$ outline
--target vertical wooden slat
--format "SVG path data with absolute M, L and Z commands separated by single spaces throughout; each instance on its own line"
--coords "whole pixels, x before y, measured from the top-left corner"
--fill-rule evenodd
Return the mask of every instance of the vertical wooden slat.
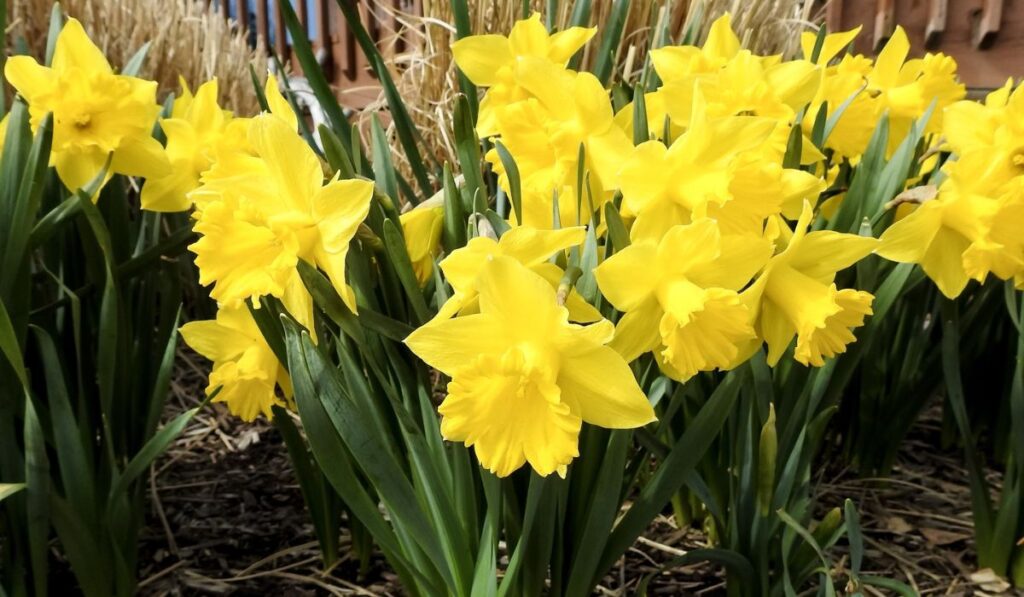
M 287 32 L 283 16 L 283 12 L 281 6 L 281 2 L 287 2 L 291 0 L 272 0 L 273 4 L 275 48 L 275 52 L 282 63 L 287 61 L 288 55 Z
M 267 0 L 256 0 L 256 11 L 257 37 L 263 41 L 264 48 L 269 50 L 269 33 L 267 8 L 266 4 Z
M 948 0 L 929 0 L 928 19 L 925 30 L 924 43 L 926 48 L 930 50 L 936 50 L 946 29 L 948 9 Z
M 312 37 L 313 44 L 322 57 L 322 65 L 324 72 L 330 80 L 334 78 L 334 64 L 330 32 L 327 0 L 317 0 L 314 2 L 313 29 Z
M 891 36 L 895 28 L 895 0 L 877 0 L 874 23 L 873 40 L 873 47 L 875 52 L 879 52 Z
M 972 42 L 974 46 L 979 49 L 986 49 L 990 47 L 995 40 L 1001 26 L 1003 7 L 1003 0 L 983 0 L 981 12 L 975 24 L 972 36 Z
M 844 29 L 844 25 L 842 20 L 843 10 L 842 0 L 828 0 L 825 9 L 825 22 L 829 32 L 837 32 Z
M 308 32 L 308 17 L 307 4 L 306 0 L 297 0 L 295 5 L 296 11 L 297 16 L 300 22 L 303 26 Z
M 250 26 L 247 0 L 236 0 L 237 4 L 237 12 L 236 17 L 241 29 L 248 31 Z
M 220 9 L 222 12 L 222 16 L 226 23 L 230 21 L 230 0 L 221 0 L 219 4 L 220 4 Z

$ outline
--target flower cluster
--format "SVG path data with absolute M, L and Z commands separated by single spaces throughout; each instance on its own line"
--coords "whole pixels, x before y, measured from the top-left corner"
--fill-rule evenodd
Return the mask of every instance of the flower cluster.
M 873 296 L 840 273 L 875 251 L 890 260 L 919 263 L 947 297 L 959 294 L 969 280 L 996 276 L 1024 283 L 1024 151 L 1024 96 L 1009 83 L 982 104 L 964 101 L 952 59 L 937 53 L 909 61 L 907 36 L 899 28 L 876 59 L 843 53 L 858 31 L 803 37 L 804 57 L 793 61 L 743 50 L 727 15 L 716 21 L 704 46 L 665 46 L 650 53 L 652 87 L 639 82 L 634 104 L 615 101 L 597 76 L 567 66 L 597 31 L 576 27 L 550 34 L 536 14 L 516 24 L 509 34 L 461 38 L 452 48 L 457 65 L 474 84 L 487 89 L 475 124 L 500 193 L 516 202 L 497 234 L 482 213 L 473 213 L 472 238 L 441 257 L 440 241 L 448 221 L 442 192 L 398 217 L 415 280 L 438 290 L 438 313 L 405 340 L 420 359 L 452 379 L 440 408 L 442 436 L 474 447 L 481 465 L 504 477 L 527 463 L 540 474 L 563 473 L 576 455 L 582 422 L 609 428 L 634 428 L 653 421 L 656 415 L 629 365 L 647 357 L 670 379 L 684 382 L 700 373 L 733 369 L 764 348 L 769 366 L 790 354 L 797 363 L 817 367 L 845 351 L 872 312 Z M 66 187 L 77 190 L 105 172 L 144 177 L 140 201 L 144 210 L 191 212 L 200 239 L 191 246 L 202 282 L 220 307 L 215 320 L 188 323 L 181 329 L 186 342 L 213 361 L 209 391 L 246 421 L 291 403 L 290 379 L 252 315 L 266 297 L 275 297 L 298 323 L 313 330 L 314 302 L 297 271 L 301 260 L 321 271 L 353 314 L 361 301 L 346 280 L 346 261 L 375 199 L 372 181 L 327 172 L 316 151 L 298 131 L 301 122 L 271 75 L 263 92 L 269 111 L 240 118 L 219 107 L 216 80 L 183 92 L 161 119 L 154 83 L 115 73 L 74 19 L 60 33 L 50 67 L 19 56 L 7 61 L 6 77 L 30 105 L 32 126 L 54 114 L 53 164 Z M 919 121 L 935 149 L 926 159 L 933 181 L 945 177 L 934 200 L 900 207 L 897 221 L 878 238 L 827 229 L 829 215 L 843 198 L 841 179 L 860 164 L 879 119 L 889 119 L 888 157 Z M 935 155 L 956 154 L 940 171 Z M 163 133 L 163 146 L 150 135 L 155 124 Z
M 1009 80 L 1005 86 L 989 94 L 983 104 L 970 101 L 958 101 L 946 109 L 942 132 L 946 147 L 955 156 L 942 170 L 947 177 L 939 187 L 937 196 L 924 202 L 908 215 L 893 224 L 881 237 L 880 254 L 895 261 L 919 264 L 946 297 L 953 298 L 961 294 L 971 278 L 983 282 L 990 273 L 1003 280 L 1015 280 L 1018 289 L 1024 286 L 1024 180 L 1024 93 Z

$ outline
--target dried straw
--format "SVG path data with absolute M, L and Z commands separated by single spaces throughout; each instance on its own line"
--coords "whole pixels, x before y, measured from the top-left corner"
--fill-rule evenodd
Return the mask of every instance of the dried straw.
M 249 72 L 250 63 L 261 77 L 267 72 L 267 58 L 261 42 L 254 50 L 246 42 L 245 33 L 235 21 L 225 19 L 221 11 L 194 0 L 63 0 L 62 5 L 67 14 L 79 19 L 96 44 L 101 48 L 115 67 L 124 64 L 146 41 L 151 43 L 141 75 L 159 82 L 161 95 L 178 89 L 178 76 L 183 76 L 193 89 L 202 82 L 217 76 L 222 104 L 240 114 L 252 114 L 259 111 Z M 23 38 L 34 55 L 41 56 L 44 52 L 53 0 L 13 0 L 10 7 L 10 39 Z
M 616 54 L 616 76 L 631 82 L 643 66 L 653 31 L 666 30 L 667 38 L 663 44 L 680 42 L 685 31 L 697 32 L 697 43 L 703 42 L 714 19 L 729 11 L 732 15 L 734 28 L 745 46 L 760 54 L 795 55 L 799 50 L 799 31 L 814 27 L 821 15 L 812 13 L 812 2 L 804 0 L 648 0 L 632 3 Z M 390 1 L 370 0 L 374 11 L 392 13 L 400 26 L 398 35 L 381 42 L 385 52 L 397 46 L 394 40 L 401 36 L 410 49 L 395 56 L 393 62 L 398 88 L 414 120 L 423 133 L 426 149 L 441 162 L 455 163 L 452 119 L 454 102 L 459 90 L 450 48 L 455 33 L 449 0 L 421 0 L 422 13 L 407 13 L 394 10 Z M 481 0 L 469 3 L 472 30 L 476 33 L 507 33 L 515 21 L 522 17 L 522 2 L 518 0 Z M 614 0 L 593 0 L 591 24 L 607 22 Z M 567 28 L 573 2 L 563 0 L 555 22 L 558 29 Z M 583 54 L 582 68 L 592 63 L 600 39 L 594 39 Z M 360 119 L 387 106 L 382 95 L 363 110 Z M 530 0 L 533 10 L 543 10 L 544 0 Z M 396 141 L 392 139 L 396 157 L 403 155 Z

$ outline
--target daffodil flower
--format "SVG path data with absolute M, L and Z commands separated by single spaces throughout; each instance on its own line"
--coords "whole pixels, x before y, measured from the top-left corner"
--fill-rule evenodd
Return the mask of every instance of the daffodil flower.
M 215 79 L 201 85 L 193 96 L 184 86 L 185 94 L 175 102 L 172 113 L 173 117 L 161 120 L 160 125 L 167 138 L 166 151 L 172 167 L 164 176 L 150 178 L 146 181 L 141 194 L 142 207 L 148 210 L 166 212 L 185 211 L 193 205 L 187 194 L 199 187 L 201 174 L 210 168 L 216 158 L 217 152 L 242 151 L 246 144 L 247 123 L 242 121 L 235 122 L 230 112 L 221 109 L 217 102 L 218 85 Z
M 585 230 L 582 226 L 553 230 L 536 229 L 524 226 L 510 229 L 497 240 L 484 236 L 472 238 L 465 246 L 454 251 L 440 263 L 440 268 L 454 293 L 441 308 L 433 321 L 445 320 L 457 314 L 465 315 L 479 311 L 479 296 L 478 289 L 484 268 L 491 259 L 500 256 L 513 259 L 548 281 L 553 288 L 557 288 L 564 274 L 561 268 L 548 260 L 552 255 L 581 244 L 585 237 Z M 602 319 L 600 313 L 582 298 L 574 289 L 567 294 L 565 305 L 568 309 L 571 321 L 586 323 Z
M 443 208 L 432 203 L 432 199 L 418 205 L 414 208 L 400 215 L 400 221 L 403 231 L 407 252 L 412 263 L 414 272 L 420 284 L 425 284 L 433 274 L 434 259 L 441 237 L 443 221 Z
M 967 90 L 956 78 L 956 61 L 943 54 L 927 54 L 921 59 L 906 60 L 910 47 L 906 33 L 902 27 L 898 26 L 875 60 L 874 68 L 867 76 L 867 91 L 879 98 L 882 110 L 889 111 L 890 125 L 888 150 L 890 155 L 904 139 L 913 121 L 921 117 L 933 102 L 935 107 L 925 129 L 928 134 L 942 131 L 943 114 L 945 107 L 963 98 Z
M 806 198 L 816 196 L 824 184 L 812 174 L 793 169 L 784 169 L 778 164 L 763 159 L 763 147 L 777 124 L 773 119 L 746 116 L 706 119 L 702 116 L 668 148 L 658 140 L 639 144 L 618 171 L 624 211 L 637 216 L 630 233 L 633 238 L 659 238 L 673 226 L 704 217 L 714 217 L 724 232 L 759 234 L 764 218 L 776 213 L 789 213 Z M 695 99 L 697 113 L 703 113 L 699 94 Z
M 512 28 L 508 36 L 493 34 L 469 36 L 454 42 L 451 47 L 454 59 L 460 70 L 476 85 L 490 88 L 480 106 L 477 127 L 478 134 L 482 137 L 498 134 L 497 110 L 512 103 L 525 99 L 528 95 L 520 86 L 515 75 L 516 66 L 520 59 L 529 58 L 542 59 L 562 68 L 576 52 L 594 36 L 596 28 L 574 27 L 549 35 L 541 21 L 539 13 L 533 13 L 530 18 L 518 21 Z
M 852 330 L 862 325 L 866 316 L 872 313 L 871 306 L 874 297 L 870 293 L 853 289 L 837 289 L 834 280 L 837 272 L 852 265 L 872 251 L 877 245 L 877 239 L 829 231 L 806 232 L 813 214 L 809 204 L 805 204 L 804 210 L 784 250 L 771 258 L 754 284 L 743 293 L 744 301 L 751 307 L 755 329 L 768 345 L 767 362 L 774 367 L 796 335 L 797 341 L 793 357 L 801 364 L 821 367 L 826 359 L 845 352 L 847 345 L 855 341 Z
M 527 463 L 540 475 L 565 474 L 567 467 L 578 454 L 578 438 L 583 422 L 612 429 L 636 428 L 656 420 L 654 412 L 623 358 L 605 344 L 612 338 L 613 326 L 606 321 L 584 327 L 569 323 L 567 309 L 560 305 L 549 283 L 510 257 L 494 256 L 487 261 L 479 280 L 479 313 L 422 326 L 404 341 L 425 362 L 451 378 L 440 408 L 442 437 L 473 447 L 481 466 L 504 478 Z
M 221 388 L 213 401 L 225 403 L 231 413 L 247 422 L 253 421 L 260 415 L 271 419 L 273 406 L 291 407 L 291 385 L 287 372 L 274 354 L 245 304 L 232 306 L 220 305 L 215 319 L 185 323 L 180 331 L 186 343 L 193 349 L 213 362 L 206 391 L 208 395 Z M 290 314 L 304 326 L 312 327 L 312 300 L 297 274 L 290 282 L 283 302 Z
M 754 337 L 748 307 L 742 302 L 738 293 L 765 264 L 771 253 L 770 241 L 755 235 L 723 236 L 714 220 L 700 219 L 691 224 L 674 226 L 660 241 L 647 239 L 632 244 L 609 258 L 594 271 L 602 294 L 625 315 L 620 319 L 611 345 L 628 361 L 653 350 L 663 371 L 676 381 L 685 381 L 700 371 L 734 367 L 741 346 Z
M 65 185 L 72 190 L 80 189 L 97 176 L 111 156 L 110 172 L 134 176 L 153 177 L 164 175 L 170 167 L 162 146 L 150 135 L 160 109 L 156 102 L 157 83 L 115 73 L 102 53 L 89 39 L 79 22 L 73 18 L 68 20 L 57 37 L 51 67 L 41 65 L 29 56 L 13 56 L 6 61 L 5 72 L 7 80 L 29 104 L 31 126 L 34 132 L 46 114 L 53 114 L 53 138 L 50 162 Z
M 356 310 L 354 294 L 345 282 L 345 261 L 349 243 L 368 214 L 373 184 L 362 180 L 332 180 L 325 184 L 320 162 L 310 147 L 282 118 L 268 113 L 253 119 L 249 129 L 248 140 L 256 155 L 234 155 L 230 161 L 218 161 L 218 177 L 204 180 L 204 186 L 197 191 L 203 195 L 195 226 L 202 239 L 189 247 L 195 253 L 202 285 L 213 284 L 211 295 L 218 302 L 229 305 L 266 295 L 281 296 L 300 259 L 306 260 L 323 270 L 350 309 Z

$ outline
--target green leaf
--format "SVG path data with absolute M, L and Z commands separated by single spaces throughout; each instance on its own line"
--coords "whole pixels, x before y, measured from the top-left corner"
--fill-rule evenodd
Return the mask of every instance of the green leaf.
M 615 52 L 620 44 L 626 19 L 628 15 L 630 6 L 630 0 L 615 0 L 606 21 L 602 24 L 602 33 L 601 42 L 593 68 L 593 73 L 603 85 L 607 86 L 615 64 Z
M 313 525 L 319 542 L 325 567 L 331 567 L 338 558 L 338 538 L 340 530 L 340 519 L 330 505 L 329 497 L 326 492 L 330 490 L 324 486 L 322 473 L 314 468 L 302 437 L 291 418 L 291 413 L 275 404 L 272 408 L 274 414 L 273 421 L 284 441 L 305 502 L 311 516 Z
M 453 122 L 455 146 L 459 164 L 459 169 L 464 178 L 464 189 L 466 196 L 471 198 L 478 192 L 487 192 L 481 173 L 481 166 L 484 162 L 481 158 L 480 141 L 476 133 L 474 118 L 474 109 L 466 95 L 459 95 L 456 99 L 453 117 Z M 464 209 L 471 206 L 462 205 Z
M 278 2 L 281 13 L 290 36 L 291 47 L 312 90 L 320 106 L 323 110 L 332 128 L 343 142 L 351 143 L 349 125 L 348 121 L 315 56 L 305 27 L 299 22 L 291 2 Z
M 94 480 L 95 476 L 85 454 L 92 446 L 83 446 L 80 440 L 81 436 L 65 383 L 62 362 L 52 339 L 43 329 L 33 326 L 32 328 L 38 344 L 45 377 L 49 408 L 58 465 L 65 495 L 76 507 L 85 521 L 93 521 L 98 512 L 96 506 Z
M 522 532 L 509 560 L 503 579 L 498 588 L 498 597 L 505 597 L 516 584 L 523 565 L 523 560 L 525 556 L 525 547 L 528 543 L 531 534 L 537 532 L 535 523 L 541 503 L 545 498 L 546 490 L 549 484 L 548 479 L 531 472 L 529 487 L 527 494 L 527 501 L 523 521 Z
M 24 483 L 0 483 L 0 502 L 26 488 Z
M 351 463 L 351 459 L 318 394 L 305 358 L 304 351 L 297 326 L 285 325 L 285 340 L 287 344 L 288 367 L 294 387 L 296 403 L 306 436 L 320 469 L 342 499 L 351 513 L 369 530 L 389 563 L 409 586 L 416 586 L 417 581 L 426 581 L 425 577 L 413 568 L 406 557 L 394 532 L 382 515 L 376 503 L 365 490 Z
M 460 592 L 454 578 L 443 557 L 443 549 L 434 530 L 416 498 L 416 494 L 406 474 L 378 436 L 372 432 L 373 426 L 366 414 L 357 409 L 335 372 L 317 347 L 313 346 L 307 333 L 300 334 L 294 322 L 287 321 L 284 326 L 288 345 L 288 364 L 297 396 L 306 392 L 305 402 L 314 397 L 321 403 L 337 433 L 351 452 L 354 459 L 381 497 L 395 524 L 410 535 L 442 577 L 449 591 Z
M 695 467 L 714 440 L 732 411 L 742 382 L 745 378 L 741 371 L 733 371 L 728 373 L 676 443 L 669 454 L 662 462 L 640 494 L 612 532 L 605 546 L 593 583 L 625 552 L 661 511 L 684 482 L 686 473 Z
M 522 222 L 522 203 L 521 182 L 518 167 L 513 157 L 500 141 L 495 141 L 495 147 L 506 173 L 510 191 L 509 196 L 517 222 Z
M 629 234 L 618 210 L 612 201 L 605 204 L 604 214 L 610 240 L 615 252 L 619 252 L 630 245 L 630 239 Z
M 52 7 L 50 13 L 50 18 L 44 60 L 44 64 L 48 66 L 52 65 L 52 61 L 55 50 L 57 39 L 64 25 L 64 17 L 61 5 L 55 2 Z
M 372 162 L 375 182 L 379 189 L 384 193 L 394 202 L 400 199 L 399 191 L 394 166 L 391 159 L 391 150 L 384 131 L 376 114 L 374 114 L 371 123 Z
M 7 226 L 7 241 L 0 262 L 0 296 L 9 296 L 15 278 L 19 273 L 23 262 L 28 259 L 29 239 L 39 207 L 49 164 L 49 156 L 51 147 L 53 122 L 52 114 L 47 114 L 39 124 L 25 163 L 10 221 Z
M 356 173 L 350 156 L 346 148 L 344 143 L 340 140 L 335 132 L 324 124 L 320 124 L 317 130 L 319 134 L 325 157 L 334 171 L 339 173 L 341 179 L 351 179 L 356 177 Z
M 383 58 L 364 26 L 357 5 L 347 0 L 337 0 L 337 4 L 341 10 L 351 30 L 373 70 L 383 89 L 398 137 L 414 175 L 425 197 L 432 195 L 432 190 L 423 159 L 417 145 L 417 131 Z M 308 40 L 303 29 L 297 23 L 292 36 Z M 289 6 L 288 11 L 294 20 L 294 13 Z
M 399 280 L 420 323 L 428 321 L 431 315 L 416 277 L 403 239 L 399 228 L 390 220 L 386 220 L 383 227 L 385 248 L 398 276 Z
M 567 586 L 564 593 L 567 597 L 590 595 L 593 589 L 592 583 L 601 554 L 603 545 L 603 539 L 609 535 L 620 506 L 620 496 L 627 452 L 631 444 L 631 433 L 624 430 L 616 430 L 611 432 L 604 456 L 602 460 L 595 485 L 588 495 L 587 512 L 578 549 L 573 555 L 573 562 Z
M 10 364 L 22 387 L 26 393 L 29 391 L 28 380 L 19 343 L 4 303 L 0 300 L 0 351 Z
M 134 77 L 138 76 L 143 66 L 151 44 L 151 42 L 145 42 L 125 64 L 121 74 Z
M 35 595 L 47 595 L 48 563 L 48 541 L 50 525 L 48 504 L 50 492 L 50 470 L 43 433 L 35 408 L 26 388 L 24 409 L 25 477 L 29 554 Z
M 134 455 L 117 478 L 110 491 L 108 498 L 108 503 L 112 504 L 128 491 L 131 484 L 148 469 L 151 464 L 161 455 L 180 434 L 196 414 L 202 410 L 219 392 L 219 388 L 206 397 L 200 405 L 179 414 L 150 438 L 138 453 Z
M 859 575 L 862 566 L 864 551 L 864 546 L 863 537 L 860 524 L 860 518 L 856 507 L 850 499 L 846 499 L 844 503 L 844 509 L 851 560 L 850 566 L 851 572 L 855 575 Z

